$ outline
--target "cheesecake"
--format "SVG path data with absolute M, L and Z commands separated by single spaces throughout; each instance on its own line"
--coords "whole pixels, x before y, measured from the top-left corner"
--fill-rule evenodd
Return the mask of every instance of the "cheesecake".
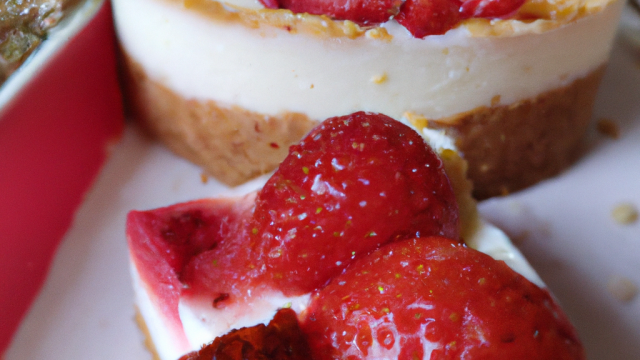
M 127 236 L 129 244 L 132 275 L 140 326 L 147 335 L 150 350 L 161 360 L 176 359 L 233 330 L 268 323 L 280 308 L 292 309 L 303 321 L 303 327 L 318 338 L 328 334 L 308 323 L 324 308 L 318 299 L 332 297 L 333 288 L 347 282 L 354 270 L 385 260 L 394 253 L 420 256 L 435 244 L 436 261 L 452 248 L 474 254 L 470 264 L 487 261 L 509 273 L 506 289 L 515 283 L 525 284 L 545 299 L 533 305 L 547 309 L 542 312 L 558 319 L 572 351 L 582 352 L 577 336 L 538 276 L 504 233 L 478 216 L 465 173 L 465 162 L 433 134 L 429 138 L 432 145 L 428 146 L 421 136 L 409 127 L 383 115 L 360 112 L 348 116 L 331 118 L 322 123 L 297 145 L 291 147 L 290 152 L 278 169 L 261 188 L 242 197 L 197 200 L 146 211 L 132 211 L 127 217 Z M 427 262 L 428 267 L 417 267 L 421 284 L 430 285 L 430 266 L 437 266 Z M 399 269 L 388 286 L 411 287 Z M 471 281 L 482 285 L 495 276 L 473 274 L 482 278 Z M 404 267 L 417 259 L 400 260 L 389 266 Z M 455 274 L 470 271 L 464 266 L 448 268 Z M 425 310 L 431 309 L 427 298 L 417 300 Z M 517 321 L 517 317 L 505 319 L 505 325 Z M 381 284 L 375 292 L 386 293 Z M 428 351 L 439 350 L 434 342 Z M 413 339 L 422 335 L 406 334 Z M 414 304 L 399 310 L 413 309 Z M 350 298 L 341 294 L 338 300 Z M 494 293 L 489 289 L 487 300 Z
M 378 24 L 363 24 L 284 9 L 271 9 L 256 0 L 113 0 L 114 14 L 126 71 L 127 98 L 134 117 L 175 152 L 204 167 L 207 172 L 227 184 L 236 185 L 274 169 L 286 155 L 286 151 L 321 120 L 358 111 L 379 112 L 398 120 L 411 117 L 418 126 L 442 130 L 450 137 L 469 164 L 469 175 L 475 184 L 475 197 L 482 198 L 509 193 L 559 173 L 577 158 L 590 121 L 592 105 L 609 56 L 623 0 L 562 1 L 527 0 L 516 12 L 498 19 L 466 18 L 444 33 L 416 37 L 393 18 Z

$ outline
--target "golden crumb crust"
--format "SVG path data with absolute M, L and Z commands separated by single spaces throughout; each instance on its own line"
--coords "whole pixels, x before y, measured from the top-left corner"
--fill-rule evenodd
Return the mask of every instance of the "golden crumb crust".
M 568 85 L 513 104 L 482 107 L 447 119 L 429 120 L 429 127 L 443 130 L 455 139 L 457 147 L 469 165 L 468 174 L 474 185 L 474 196 L 479 199 L 511 193 L 559 173 L 577 159 L 582 149 L 582 141 L 590 123 L 591 111 L 599 83 L 604 71 L 603 66 Z M 237 185 L 274 169 L 287 155 L 289 146 L 296 143 L 318 123 L 303 114 L 286 112 L 273 116 L 252 112 L 237 106 L 225 107 L 212 100 L 185 99 L 147 76 L 142 68 L 125 54 L 127 99 L 131 112 L 150 132 L 176 153 L 203 167 L 207 173 L 229 185 Z
M 430 128 L 441 129 L 454 138 L 456 146 L 469 164 L 468 174 L 474 183 L 474 196 L 479 199 L 508 194 L 534 184 L 546 178 L 554 176 L 577 160 L 583 149 L 583 141 L 591 122 L 592 109 L 600 81 L 604 73 L 605 65 L 566 86 L 548 91 L 533 98 L 523 100 L 516 103 L 502 106 L 482 107 L 453 117 L 428 122 Z
M 151 355 L 153 360 L 160 360 L 159 356 L 150 334 L 149 329 L 145 321 L 138 308 L 136 306 L 135 311 L 135 321 L 138 326 L 144 337 L 144 345 Z
M 249 111 L 239 107 L 222 107 L 212 100 L 202 101 L 184 98 L 148 77 L 139 65 L 125 55 L 126 68 L 125 81 L 125 89 L 129 109 L 148 131 L 167 145 L 172 151 L 203 167 L 207 173 L 229 185 L 239 185 L 246 181 L 275 169 L 288 153 L 288 148 L 304 137 L 317 123 L 311 120 L 305 115 L 297 113 L 285 113 L 279 116 L 269 116 Z

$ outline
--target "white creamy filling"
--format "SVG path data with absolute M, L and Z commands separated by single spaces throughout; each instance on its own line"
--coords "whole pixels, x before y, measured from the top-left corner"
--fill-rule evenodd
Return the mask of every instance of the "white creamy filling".
M 182 341 L 180 336 L 176 336 L 177 329 L 171 327 L 171 322 L 167 320 L 165 315 L 155 302 L 152 301 L 148 289 L 149 287 L 144 285 L 136 268 L 135 264 L 132 263 L 130 268 L 132 276 L 133 286 L 136 306 L 145 323 L 148 330 L 148 334 L 154 345 L 155 349 L 161 360 L 176 360 L 186 353 L 195 349 L 190 344 L 186 344 Z
M 208 343 L 217 337 L 226 334 L 231 329 L 236 329 L 253 326 L 257 324 L 267 324 L 273 317 L 279 308 L 290 307 L 298 313 L 306 309 L 310 301 L 310 294 L 294 297 L 288 297 L 277 291 L 272 291 L 257 296 L 245 303 L 236 303 L 221 309 L 216 309 L 211 306 L 211 299 L 200 300 L 188 299 L 181 299 L 179 305 L 179 311 L 186 336 L 193 349 L 199 349 L 202 344 Z
M 159 0 L 114 0 L 115 19 L 120 40 L 126 52 L 143 67 L 149 77 L 187 99 L 214 100 L 223 106 L 237 106 L 268 115 L 276 115 L 283 112 L 301 112 L 316 120 L 361 110 L 383 113 L 399 119 L 406 110 L 434 120 L 492 104 L 499 95 L 499 104 L 510 104 L 568 84 L 586 75 L 607 61 L 619 14 L 623 3 L 619 1 L 606 7 L 603 11 L 554 30 L 539 33 L 527 32 L 508 37 L 471 37 L 464 25 L 443 35 L 416 39 L 393 20 L 384 25 L 394 39 L 389 42 L 363 37 L 355 39 L 326 37 L 302 32 L 295 34 L 269 26 L 253 29 L 237 23 L 212 20 L 195 11 L 184 9 L 179 3 Z M 251 0 L 244 0 L 244 7 L 256 2 Z

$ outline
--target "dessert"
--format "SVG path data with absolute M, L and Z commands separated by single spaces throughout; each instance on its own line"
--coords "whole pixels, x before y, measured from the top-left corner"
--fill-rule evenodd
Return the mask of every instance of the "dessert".
M 467 18 L 453 24 L 443 35 L 413 36 L 395 17 L 378 24 L 357 24 L 349 20 L 335 20 L 326 15 L 295 14 L 287 9 L 268 9 L 253 0 L 206 1 L 202 0 L 113 0 L 118 35 L 128 72 L 127 88 L 132 111 L 148 129 L 176 152 L 205 167 L 208 172 L 228 184 L 237 184 L 275 168 L 285 156 L 287 147 L 302 138 L 320 120 L 361 110 L 382 113 L 398 120 L 404 117 L 420 126 L 444 130 L 469 163 L 469 175 L 475 184 L 475 195 L 480 198 L 511 192 L 555 174 L 575 160 L 590 119 L 591 107 L 607 59 L 623 2 L 618 0 L 574 1 L 527 0 L 517 11 L 503 19 Z
M 436 237 L 416 239 L 389 244 L 359 260 L 314 296 L 309 307 L 303 311 L 301 324 L 294 319 L 281 320 L 295 313 L 290 309 L 280 309 L 268 326 L 283 331 L 284 337 L 263 331 L 264 324 L 232 331 L 199 350 L 184 356 L 181 360 L 213 359 L 212 353 L 230 359 L 281 359 L 272 350 L 294 345 L 292 357 L 298 359 L 483 359 L 584 359 L 585 355 L 576 333 L 548 293 L 518 275 L 502 263 L 453 241 Z M 300 334 L 294 343 L 292 334 Z M 243 347 L 237 345 L 240 336 Z
M 180 358 L 180 360 L 217 359 L 250 359 L 307 360 L 311 358 L 310 351 L 305 337 L 300 330 L 299 324 L 296 313 L 290 309 L 280 309 L 266 327 L 263 323 L 252 327 L 232 331 L 203 348 L 197 352 L 190 353 Z
M 494 344 L 524 351 L 535 349 L 547 354 L 556 345 L 576 359 L 583 358 L 581 347 L 573 329 L 526 262 L 500 231 L 480 221 L 466 181 L 453 151 L 439 148 L 440 159 L 418 134 L 405 125 L 383 115 L 362 112 L 326 120 L 290 150 L 290 154 L 259 192 L 237 199 L 205 199 L 147 211 L 133 211 L 128 215 L 127 228 L 137 306 L 159 359 L 175 359 L 232 330 L 269 322 L 279 308 L 289 308 L 297 313 L 315 358 L 328 351 L 322 337 L 352 325 L 333 321 L 323 311 L 340 307 L 322 305 L 359 298 L 351 306 L 370 313 L 387 309 L 399 319 L 409 311 L 431 310 L 430 306 L 417 304 L 437 292 L 435 304 L 439 313 L 444 298 L 456 311 L 491 298 L 513 312 L 485 327 L 480 323 L 493 316 L 489 310 L 472 311 L 459 330 L 435 330 L 423 355 L 436 348 L 440 335 L 472 341 L 457 350 L 478 348 L 468 330 L 470 326 L 487 335 L 486 340 L 515 323 L 535 326 L 549 346 L 538 347 L 520 342 L 520 332 L 501 342 L 508 344 L 518 339 L 517 346 Z M 407 334 L 406 329 L 396 333 L 397 347 L 361 350 L 373 356 L 400 356 L 405 346 L 402 336 L 413 337 L 411 344 L 420 344 L 423 332 Z M 456 273 L 468 281 L 440 287 L 439 281 L 456 278 Z M 463 292 L 485 294 L 477 297 L 457 296 L 449 292 Z M 378 282 L 375 287 L 357 285 L 362 280 Z M 400 298 L 396 294 L 410 288 L 417 291 Z M 540 326 L 534 319 L 557 319 Z M 495 260 L 479 251 L 490 254 L 511 266 Z M 230 333 L 232 340 L 245 335 Z M 341 357 L 353 350 L 341 349 Z

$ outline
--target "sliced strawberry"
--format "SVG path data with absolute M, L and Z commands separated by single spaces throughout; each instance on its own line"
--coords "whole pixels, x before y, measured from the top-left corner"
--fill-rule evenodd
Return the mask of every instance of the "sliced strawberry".
M 346 271 L 317 293 L 303 316 L 302 327 L 307 335 L 316 360 L 350 358 L 357 359 L 376 358 L 419 359 L 585 359 L 577 334 L 550 295 L 512 270 L 504 263 L 456 242 L 441 238 L 421 238 L 389 244 L 354 262 Z
M 306 13 L 318 15 L 326 15 L 338 20 L 350 20 L 361 25 L 373 25 L 385 22 L 398 13 L 399 9 L 402 4 L 403 0 L 259 0 L 268 8 L 281 8 L 288 9 L 295 13 Z
M 267 326 L 261 324 L 232 331 L 225 335 L 215 339 L 212 343 L 204 346 L 201 350 L 184 355 L 180 360 L 210 360 L 214 359 L 227 360 L 309 360 L 311 357 L 308 345 L 300 329 L 297 316 L 292 309 L 280 309 Z
M 400 13 L 394 18 L 403 26 L 416 38 L 422 38 L 428 35 L 434 35 L 443 34 L 447 31 L 455 26 L 461 19 L 459 11 L 461 2 L 458 0 L 407 0 L 400 9 Z
M 460 9 L 460 14 L 463 19 L 475 17 L 476 18 L 502 18 L 510 16 L 514 13 L 524 4 L 525 0 L 464 0 Z
M 458 239 L 458 212 L 454 194 L 439 158 L 414 130 L 384 115 L 360 112 L 347 116 L 328 119 L 313 131 L 298 145 L 291 147 L 289 155 L 258 195 L 251 232 L 256 245 L 256 253 L 266 264 L 267 274 L 280 290 L 288 294 L 300 294 L 319 288 L 341 272 L 353 259 L 369 252 L 387 242 L 402 238 L 426 236 L 438 234 Z
M 228 199 L 202 200 L 184 203 L 148 211 L 133 211 L 128 214 L 126 230 L 132 259 L 140 276 L 160 308 L 165 310 L 165 316 L 179 325 L 178 302 L 180 294 L 193 288 L 215 298 L 233 290 L 236 283 L 236 279 L 246 272 L 246 262 L 251 260 L 248 254 L 247 245 L 241 246 L 240 242 L 249 238 L 240 236 L 243 220 L 250 217 L 254 197 L 248 197 L 238 201 Z M 203 262 L 207 258 L 215 258 L 215 261 Z

